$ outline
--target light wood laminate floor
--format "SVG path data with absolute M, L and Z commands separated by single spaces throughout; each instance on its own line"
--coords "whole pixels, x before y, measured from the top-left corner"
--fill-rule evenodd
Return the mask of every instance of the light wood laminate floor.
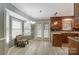
M 10 48 L 7 54 L 8 55 L 67 55 L 68 54 L 67 50 L 68 52 L 68 48 L 66 47 L 60 47 L 62 48 L 58 47 L 52 47 L 49 41 L 47 40 L 30 40 L 30 42 L 28 46 L 27 44 L 25 48 L 14 47 Z

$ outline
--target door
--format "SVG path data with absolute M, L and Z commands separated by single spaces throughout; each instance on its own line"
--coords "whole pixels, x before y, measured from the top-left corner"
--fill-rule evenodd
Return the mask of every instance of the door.
M 36 24 L 35 29 L 35 37 L 38 38 L 42 38 L 40 39 L 44 40 L 49 38 L 49 24 L 44 23 L 42 24 Z
M 35 27 L 35 37 L 38 38 L 42 38 L 43 34 L 42 33 L 42 28 L 43 28 L 42 24 L 36 24 Z

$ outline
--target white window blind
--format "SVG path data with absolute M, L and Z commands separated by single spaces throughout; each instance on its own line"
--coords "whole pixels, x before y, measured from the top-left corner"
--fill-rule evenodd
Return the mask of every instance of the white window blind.
M 24 23 L 24 35 L 31 35 L 31 24 L 29 23 Z
M 12 38 L 14 38 L 18 35 L 22 35 L 22 23 L 20 21 L 12 20 Z

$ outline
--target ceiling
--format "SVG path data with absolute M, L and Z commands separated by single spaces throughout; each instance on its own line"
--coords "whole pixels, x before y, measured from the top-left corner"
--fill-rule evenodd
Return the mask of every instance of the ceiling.
M 55 16 L 73 16 L 74 14 L 74 8 L 73 3 L 12 3 L 14 6 L 23 12 L 36 19 L 36 20 L 43 19 L 49 19 L 50 17 L 54 17 L 55 12 L 59 13 Z

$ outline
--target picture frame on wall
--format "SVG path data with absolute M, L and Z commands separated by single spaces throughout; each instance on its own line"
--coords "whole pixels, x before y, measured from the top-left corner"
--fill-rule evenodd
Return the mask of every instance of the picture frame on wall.
M 62 30 L 72 30 L 72 26 L 71 22 L 64 22 L 62 25 Z

